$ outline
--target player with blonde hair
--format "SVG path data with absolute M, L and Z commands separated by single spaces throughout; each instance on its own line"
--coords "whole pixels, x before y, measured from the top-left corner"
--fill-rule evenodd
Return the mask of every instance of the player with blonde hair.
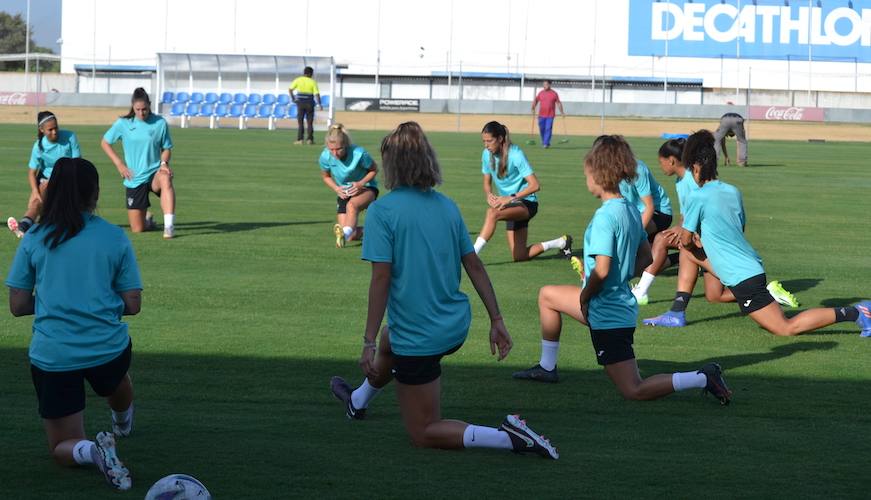
M 319 158 L 319 163 L 324 184 L 337 194 L 337 223 L 333 226 L 336 248 L 343 248 L 348 241 L 362 239 L 363 229 L 357 226 L 359 214 L 369 206 L 379 196 L 378 184 L 375 178 L 377 174 L 377 165 L 365 149 L 352 143 L 347 129 L 340 122 L 330 126 L 325 137 L 325 147 Z

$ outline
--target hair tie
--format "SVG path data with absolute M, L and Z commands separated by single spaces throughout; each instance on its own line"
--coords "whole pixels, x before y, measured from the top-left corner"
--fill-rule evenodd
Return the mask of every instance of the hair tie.
M 38 127 L 40 127 L 45 123 L 53 119 L 56 119 L 56 116 L 54 114 L 50 114 L 38 121 Z

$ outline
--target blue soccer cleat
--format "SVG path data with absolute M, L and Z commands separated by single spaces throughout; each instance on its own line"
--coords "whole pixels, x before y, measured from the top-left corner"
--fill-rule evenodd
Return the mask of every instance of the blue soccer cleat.
M 659 316 L 644 319 L 642 324 L 649 326 L 676 327 L 682 327 L 686 326 L 685 312 L 676 312 L 670 310 Z
M 871 301 L 863 301 L 855 306 L 859 313 L 856 323 L 861 327 L 860 337 L 868 338 L 871 337 Z

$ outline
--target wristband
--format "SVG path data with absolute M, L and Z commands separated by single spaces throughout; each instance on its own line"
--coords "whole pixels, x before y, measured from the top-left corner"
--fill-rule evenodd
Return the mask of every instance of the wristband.
M 375 341 L 369 341 L 364 334 L 363 339 L 363 347 L 366 348 L 376 349 L 376 345 L 377 345 Z
M 167 166 L 170 164 L 166 161 L 163 161 L 163 159 L 160 163 L 161 166 L 165 165 Z

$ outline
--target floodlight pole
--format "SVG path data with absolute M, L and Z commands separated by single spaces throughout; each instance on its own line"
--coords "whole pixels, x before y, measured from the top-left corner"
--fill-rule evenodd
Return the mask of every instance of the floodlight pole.
M 330 100 L 328 114 L 328 121 L 327 123 L 328 127 L 332 125 L 334 121 L 334 117 L 335 109 L 334 105 L 335 99 L 336 71 L 336 67 L 335 60 L 332 56 L 330 59 Z
M 31 4 L 30 0 L 27 0 L 26 5 L 26 29 L 25 52 L 25 91 L 29 91 L 29 71 L 30 31 L 30 8 Z

